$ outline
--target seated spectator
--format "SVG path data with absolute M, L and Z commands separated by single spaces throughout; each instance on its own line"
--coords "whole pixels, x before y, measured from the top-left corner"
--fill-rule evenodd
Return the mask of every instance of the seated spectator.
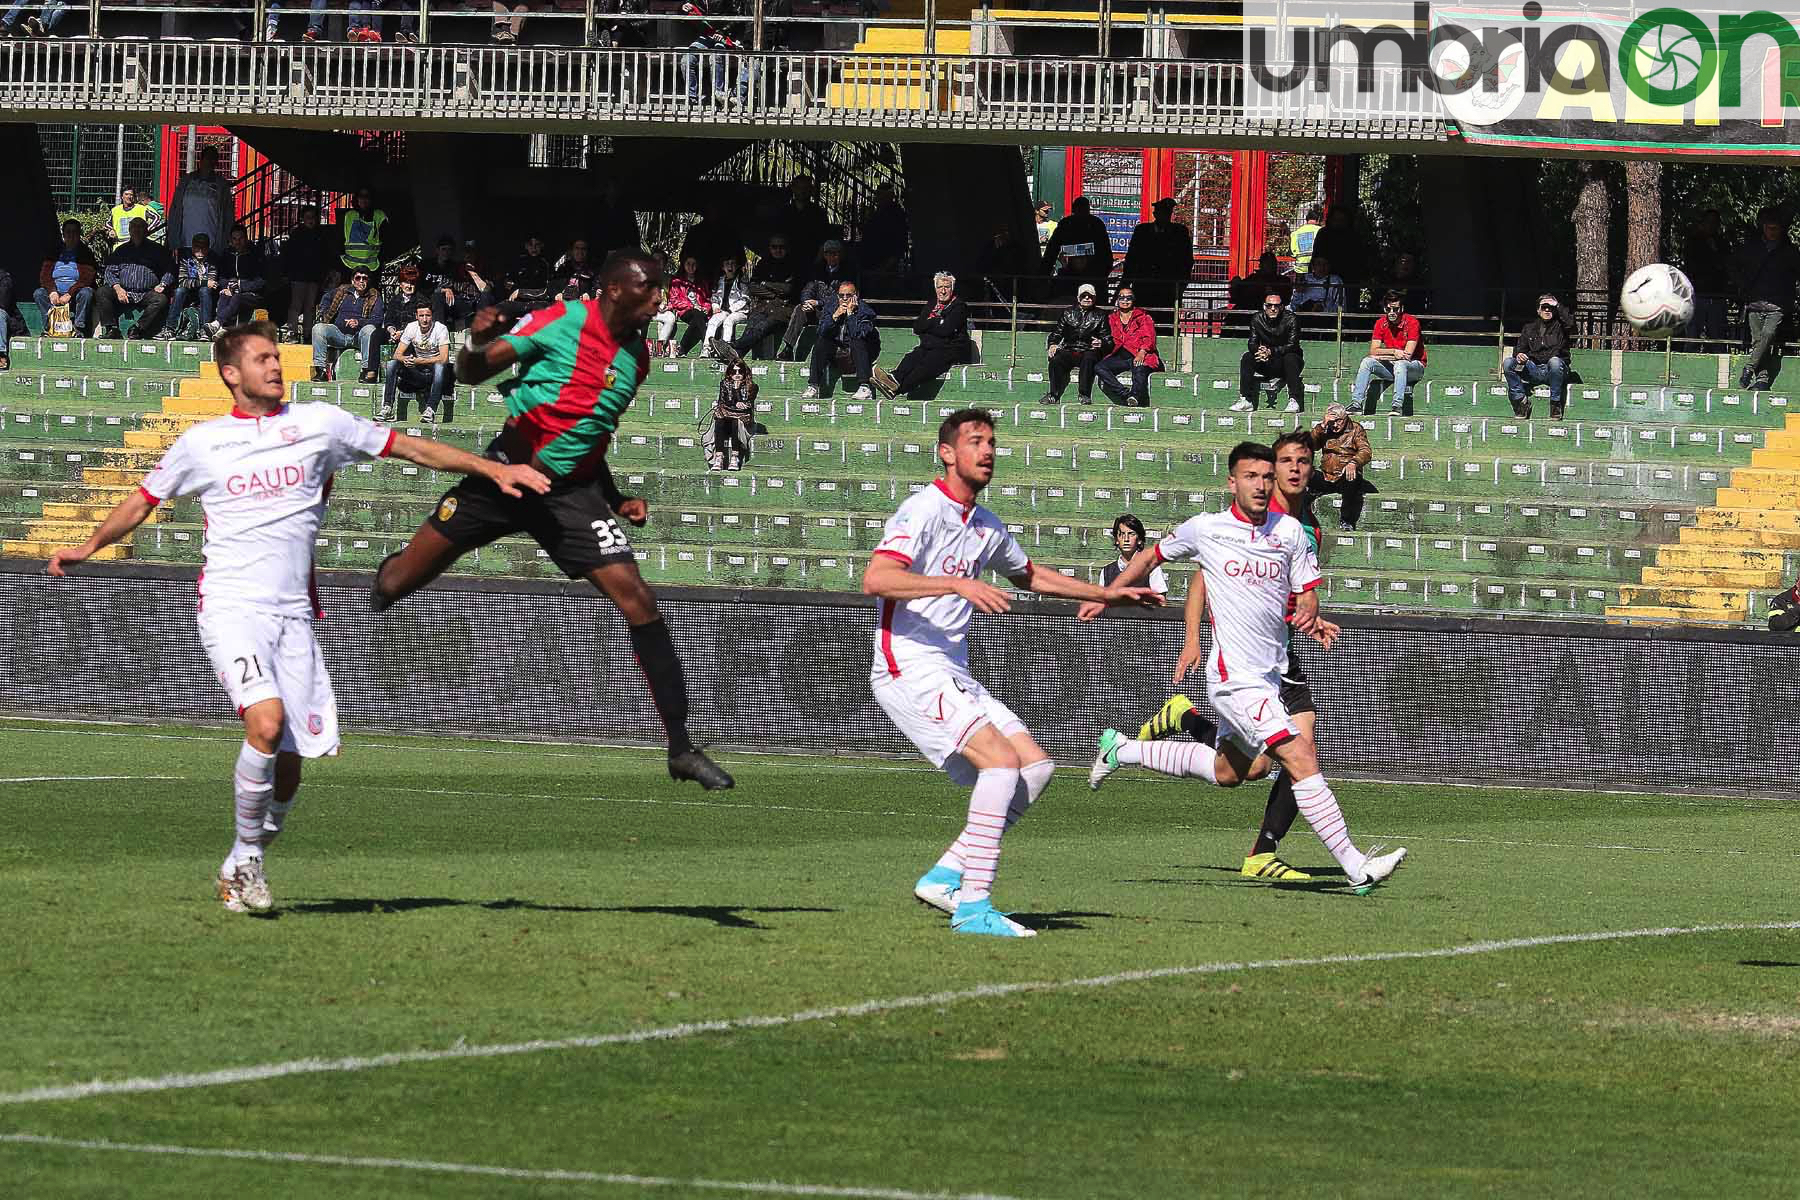
M 1286 412 L 1295 413 L 1303 411 L 1305 394 L 1301 376 L 1303 362 L 1297 318 L 1283 306 L 1281 294 L 1271 290 L 1265 295 L 1260 311 L 1251 319 L 1246 353 L 1240 359 L 1240 400 L 1232 406 L 1233 411 L 1252 411 L 1257 407 L 1261 381 L 1280 379 L 1286 383 L 1290 397 Z
M 290 338 L 297 344 L 310 344 L 313 316 L 318 306 L 323 282 L 332 265 L 327 231 L 322 227 L 320 210 L 310 205 L 300 211 L 300 225 L 289 233 L 284 240 L 280 255 L 281 272 L 289 282 L 288 325 Z
M 1427 357 L 1418 320 L 1405 311 L 1403 295 L 1390 289 L 1383 298 L 1384 315 L 1376 321 L 1371 337 L 1368 355 L 1362 360 L 1352 391 L 1353 408 L 1364 414 L 1373 411 L 1370 389 L 1372 383 L 1386 383 L 1395 386 L 1389 412 L 1399 415 L 1407 411 L 1410 390 L 1423 376 Z
M 866 271 L 898 272 L 907 253 L 910 231 L 909 217 L 897 199 L 894 186 L 883 182 L 874 193 L 875 205 L 862 224 L 859 257 Z
M 14 0 L 0 20 L 0 37 L 51 37 L 70 7 L 70 0 L 45 0 L 37 17 L 25 15 L 30 5 L 29 0 Z
M 448 329 L 434 318 L 431 300 L 420 297 L 415 301 L 412 321 L 404 327 L 396 339 L 394 354 L 386 365 L 384 400 L 376 418 L 380 421 L 405 420 L 405 396 L 410 394 L 424 395 L 420 410 L 421 422 L 434 423 L 450 381 Z
M 1102 568 L 1102 586 L 1110 587 L 1146 542 L 1146 529 L 1141 520 L 1131 513 L 1125 513 L 1115 519 L 1110 534 L 1118 555 L 1115 561 Z M 1165 597 L 1169 592 L 1169 585 L 1163 568 L 1159 565 L 1152 568 L 1143 585 Z
M 1228 295 L 1233 308 L 1254 312 L 1259 309 L 1265 297 L 1272 293 L 1279 295 L 1284 305 L 1293 292 L 1294 278 L 1283 273 L 1277 256 L 1271 251 L 1266 251 L 1260 257 L 1257 270 L 1249 276 L 1235 277 L 1228 282 Z
M 1083 283 L 1078 288 L 1075 305 L 1062 314 L 1047 340 L 1049 386 L 1042 403 L 1060 403 L 1072 370 L 1078 369 L 1078 397 L 1081 403 L 1091 404 L 1096 369 L 1099 362 L 1113 351 L 1108 314 L 1098 308 L 1095 284 Z
M 184 312 L 191 303 L 196 308 L 198 321 L 194 337 L 199 337 L 206 327 L 212 325 L 219 286 L 217 263 L 211 258 L 209 234 L 195 233 L 189 250 L 176 264 L 176 285 L 164 328 L 154 336 L 159 340 L 169 340 L 175 338 L 183 324 Z
M 728 56 L 744 48 L 731 31 L 708 20 L 708 8 L 701 0 L 687 0 L 681 7 L 681 13 L 692 19 L 684 25 L 683 36 L 691 37 L 681 61 L 682 76 L 689 103 L 697 103 L 700 99 L 702 73 L 700 69 L 701 54 L 709 55 L 711 63 L 711 97 L 714 103 L 723 105 L 729 92 L 728 73 Z M 711 7 L 721 13 L 732 6 L 721 0 L 710 0 Z
M 209 336 L 216 336 L 225 327 L 232 326 L 249 317 L 262 302 L 266 272 L 264 256 L 261 250 L 250 243 L 245 225 L 236 224 L 230 230 L 228 247 L 217 259 L 220 284 L 215 320 L 208 330 Z
M 704 344 L 716 359 L 726 362 L 739 356 L 729 347 L 737 326 L 746 319 L 750 303 L 749 282 L 742 272 L 740 259 L 729 255 L 723 260 L 720 277 L 711 294 L 712 313 L 705 328 Z
M 492 293 L 489 284 L 471 264 L 457 259 L 455 240 L 446 234 L 438 240 L 433 258 L 423 264 L 420 274 L 421 285 L 426 290 L 433 305 L 434 319 L 449 328 L 466 323 L 478 309 L 492 303 Z
M 358 347 L 362 382 L 369 383 L 376 381 L 375 356 L 382 330 L 383 309 L 380 294 L 371 286 L 369 270 L 357 267 L 351 273 L 350 282 L 333 289 L 321 303 L 318 322 L 313 329 L 313 382 L 326 382 L 331 379 L 337 353 L 354 344 Z
M 968 361 L 970 349 L 967 307 L 956 294 L 956 277 L 941 271 L 933 277 L 934 301 L 913 323 L 913 332 L 919 339 L 918 345 L 904 356 L 892 374 L 878 367 L 871 367 L 871 378 L 890 400 L 901 394 L 910 396 L 919 387 L 930 384 L 953 367 Z
M 431 302 L 419 292 L 420 271 L 416 265 L 409 263 L 400 267 L 395 274 L 395 284 L 383 297 L 383 325 L 386 343 L 396 343 L 413 319 L 418 304 Z
M 110 330 L 123 336 L 121 321 L 127 315 L 136 314 L 135 333 L 142 338 L 149 338 L 162 329 L 175 279 L 173 267 L 165 248 L 148 240 L 148 224 L 142 217 L 130 220 L 128 240 L 117 247 L 106 259 L 102 282 L 95 299 L 95 337 L 105 337 Z
M 505 298 L 498 306 L 502 315 L 510 321 L 547 306 L 554 300 L 552 283 L 553 273 L 552 265 L 544 256 L 544 242 L 535 233 L 525 239 L 524 251 L 509 270 L 500 290 Z
M 1537 317 L 1523 326 L 1512 355 L 1503 363 L 1503 372 L 1514 414 L 1528 420 L 1532 414 L 1530 387 L 1545 382 L 1550 388 L 1551 419 L 1561 419 L 1565 409 L 1574 316 L 1564 310 L 1554 295 L 1546 294 L 1538 298 Z
M 302 39 L 308 43 L 318 41 L 323 37 L 328 0 L 307 0 L 309 16 Z M 282 0 L 268 0 L 266 7 L 265 40 L 271 42 L 280 40 L 278 19 L 283 7 Z
M 1311 428 L 1311 438 L 1320 455 L 1318 467 L 1311 476 L 1306 489 L 1315 495 L 1336 493 L 1343 496 L 1340 528 L 1353 533 L 1359 523 L 1366 495 L 1378 490 L 1361 474 L 1372 459 L 1372 451 L 1365 431 L 1341 403 L 1333 402 L 1327 406 L 1325 420 Z
M 988 245 L 984 246 L 978 265 L 985 291 L 982 298 L 989 297 L 1009 304 L 1018 292 L 1020 281 L 1035 272 L 1036 256 L 1015 241 L 1010 226 L 1001 225 L 995 231 Z
M 526 4 L 520 3 L 509 5 L 499 0 L 492 0 L 493 20 L 490 38 L 498 45 L 515 45 L 522 35 L 529 9 Z
M 1313 242 L 1309 272 L 1324 277 L 1318 265 L 1321 259 L 1328 260 L 1332 271 L 1341 278 L 1338 293 L 1340 307 L 1360 311 L 1362 288 L 1368 278 L 1371 259 L 1370 240 L 1364 231 L 1360 211 L 1352 203 L 1338 202 L 1331 206 L 1328 218 Z
M 738 471 L 750 459 L 752 434 L 754 430 L 758 387 L 748 367 L 739 360 L 728 364 L 722 377 L 712 415 L 712 422 L 706 451 L 710 470 Z
M 1344 280 L 1332 271 L 1329 255 L 1315 248 L 1305 273 L 1295 277 L 1291 308 L 1295 313 L 1310 312 L 1333 314 L 1340 312 L 1344 308 L 1345 290 Z
M 1154 321 L 1148 311 L 1136 307 L 1134 285 L 1124 284 L 1117 290 L 1115 310 L 1108 319 L 1112 353 L 1095 364 L 1095 375 L 1102 389 L 1114 404 L 1141 407 L 1149 407 L 1149 375 L 1163 368 L 1157 351 Z M 1129 386 L 1120 379 L 1120 373 L 1129 371 Z
M 805 330 L 818 326 L 820 312 L 831 305 L 841 283 L 847 281 L 854 283 L 857 277 L 847 262 L 842 242 L 834 238 L 825 241 L 820 248 L 820 257 L 813 265 L 805 285 L 800 289 L 790 322 L 777 357 L 785 360 L 798 358 Z
M 842 374 L 852 376 L 857 386 L 854 399 L 866 401 L 874 398 L 870 387 L 871 369 L 881 350 L 875 311 L 859 297 L 856 283 L 846 279 L 837 285 L 835 307 L 825 311 L 820 321 L 809 370 L 809 385 L 802 394 L 802 399 L 820 398 L 831 385 L 830 373 L 834 367 Z
M 691 255 L 683 259 L 680 270 L 669 278 L 663 307 L 655 317 L 651 357 L 677 357 L 703 336 L 708 318 L 712 313 L 710 287 L 699 272 L 697 259 Z M 676 341 L 675 332 L 678 325 L 683 327 L 681 340 Z
M 23 320 L 15 314 L 13 307 L 14 283 L 11 273 L 0 267 L 0 370 L 10 369 L 10 338 L 25 331 Z
M 555 265 L 554 272 L 557 283 L 559 298 L 565 301 L 590 298 L 597 295 L 598 268 L 589 257 L 589 243 L 584 239 L 577 238 L 571 244 L 568 252 Z
M 82 239 L 82 225 L 71 218 L 62 224 L 62 242 L 43 263 L 34 299 L 44 316 L 46 332 L 59 337 L 80 337 L 87 324 L 99 271 L 99 264 Z M 52 309 L 66 309 L 66 317 L 52 321 Z M 67 319 L 69 330 L 60 333 L 57 328 L 62 319 Z
M 785 235 L 777 234 L 768 242 L 768 254 L 758 262 L 749 289 L 749 310 L 744 329 L 732 343 L 732 348 L 740 354 L 747 353 L 773 331 L 787 329 L 792 318 L 797 287 L 796 268 L 790 256 Z

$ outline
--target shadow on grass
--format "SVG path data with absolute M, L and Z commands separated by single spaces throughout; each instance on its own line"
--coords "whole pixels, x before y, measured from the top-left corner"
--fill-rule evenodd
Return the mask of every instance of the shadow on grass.
M 583 906 L 538 904 L 513 898 L 488 901 L 465 900 L 442 897 L 401 897 L 387 899 L 365 898 L 332 898 L 299 901 L 286 905 L 276 911 L 294 915 L 365 915 L 394 914 L 441 908 L 478 908 L 496 912 L 515 911 L 558 913 L 615 913 L 684 917 L 709 921 L 722 928 L 762 929 L 768 928 L 743 914 L 835 913 L 841 910 L 811 907 L 728 905 L 677 905 Z
M 1017 912 L 1010 914 L 1012 919 L 1021 925 L 1039 932 L 1052 931 L 1086 931 L 1091 927 L 1081 922 L 1078 918 L 1114 919 L 1116 913 L 1060 910 L 1055 912 L 1039 913 Z
M 1226 866 L 1177 864 L 1171 869 L 1217 876 L 1228 876 L 1228 879 L 1196 877 L 1150 877 L 1119 880 L 1120 883 L 1169 886 L 1238 888 L 1243 887 L 1267 888 L 1277 892 L 1304 893 L 1335 893 L 1343 891 L 1349 886 L 1341 867 L 1308 867 L 1305 872 L 1314 877 L 1306 882 L 1283 883 L 1242 877 L 1239 867 Z
M 1800 968 L 1800 962 L 1769 960 L 1739 960 L 1737 965 L 1750 967 L 1767 968 Z

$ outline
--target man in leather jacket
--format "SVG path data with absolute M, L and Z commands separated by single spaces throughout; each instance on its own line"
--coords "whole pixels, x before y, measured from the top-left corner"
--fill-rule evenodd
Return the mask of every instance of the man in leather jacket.
M 1286 383 L 1290 397 L 1287 412 L 1301 412 L 1304 406 L 1304 389 L 1301 379 L 1303 362 L 1297 317 L 1285 308 L 1280 293 L 1271 290 L 1265 293 L 1260 311 L 1251 318 L 1247 349 L 1240 361 L 1240 400 L 1232 406 L 1234 412 L 1255 410 L 1262 380 L 1281 379 Z
M 1048 364 L 1050 388 L 1043 398 L 1042 403 L 1060 403 L 1072 370 L 1078 368 L 1078 396 L 1081 402 L 1091 404 L 1096 365 L 1112 351 L 1107 314 L 1098 308 L 1096 290 L 1093 284 L 1085 283 L 1078 288 L 1076 304 L 1061 315 L 1048 340 Z

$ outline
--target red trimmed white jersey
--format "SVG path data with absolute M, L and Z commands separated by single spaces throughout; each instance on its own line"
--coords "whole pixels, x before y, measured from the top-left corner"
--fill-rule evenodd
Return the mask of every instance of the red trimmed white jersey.
M 254 608 L 309 618 L 316 610 L 312 586 L 313 551 L 333 473 L 347 464 L 384 455 L 391 447 L 395 433 L 329 403 L 286 405 L 270 416 L 258 417 L 237 411 L 185 430 L 143 482 L 140 490 L 151 503 L 198 492 L 205 519 L 204 566 L 199 585 L 201 604 Z
M 1031 560 L 998 517 L 979 504 L 964 505 L 952 498 L 941 479 L 907 499 L 886 523 L 883 537 L 874 553 L 898 559 L 914 573 L 927 576 L 977 578 L 990 567 L 1010 579 L 1027 574 Z M 880 598 L 871 679 L 898 677 L 910 668 L 949 662 L 967 672 L 967 631 L 974 609 L 970 602 L 958 594 L 902 601 Z
M 1287 662 L 1289 598 L 1316 587 L 1322 578 L 1316 553 L 1299 520 L 1271 508 L 1260 522 L 1249 521 L 1233 503 L 1226 512 L 1192 516 L 1156 545 L 1159 561 L 1197 560 L 1204 576 L 1208 606 L 1213 620 L 1214 653 L 1208 666 L 1209 691 L 1255 685 L 1273 687 L 1278 693 Z

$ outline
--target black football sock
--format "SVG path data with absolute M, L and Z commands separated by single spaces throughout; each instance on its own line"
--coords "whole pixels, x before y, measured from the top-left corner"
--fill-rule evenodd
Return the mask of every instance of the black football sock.
M 1217 725 L 1202 716 L 1197 709 L 1191 709 L 1181 715 L 1180 728 L 1198 742 L 1205 745 L 1216 745 L 1218 732 Z
M 1252 851 L 1252 856 L 1275 852 L 1281 839 L 1291 828 L 1298 811 L 1290 773 L 1283 769 L 1272 785 L 1262 824 Z
M 649 685 L 653 701 L 667 732 L 670 755 L 677 755 L 695 749 L 686 725 L 689 713 L 687 689 L 684 672 L 665 622 L 660 616 L 646 624 L 629 626 L 629 635 L 635 657 Z

